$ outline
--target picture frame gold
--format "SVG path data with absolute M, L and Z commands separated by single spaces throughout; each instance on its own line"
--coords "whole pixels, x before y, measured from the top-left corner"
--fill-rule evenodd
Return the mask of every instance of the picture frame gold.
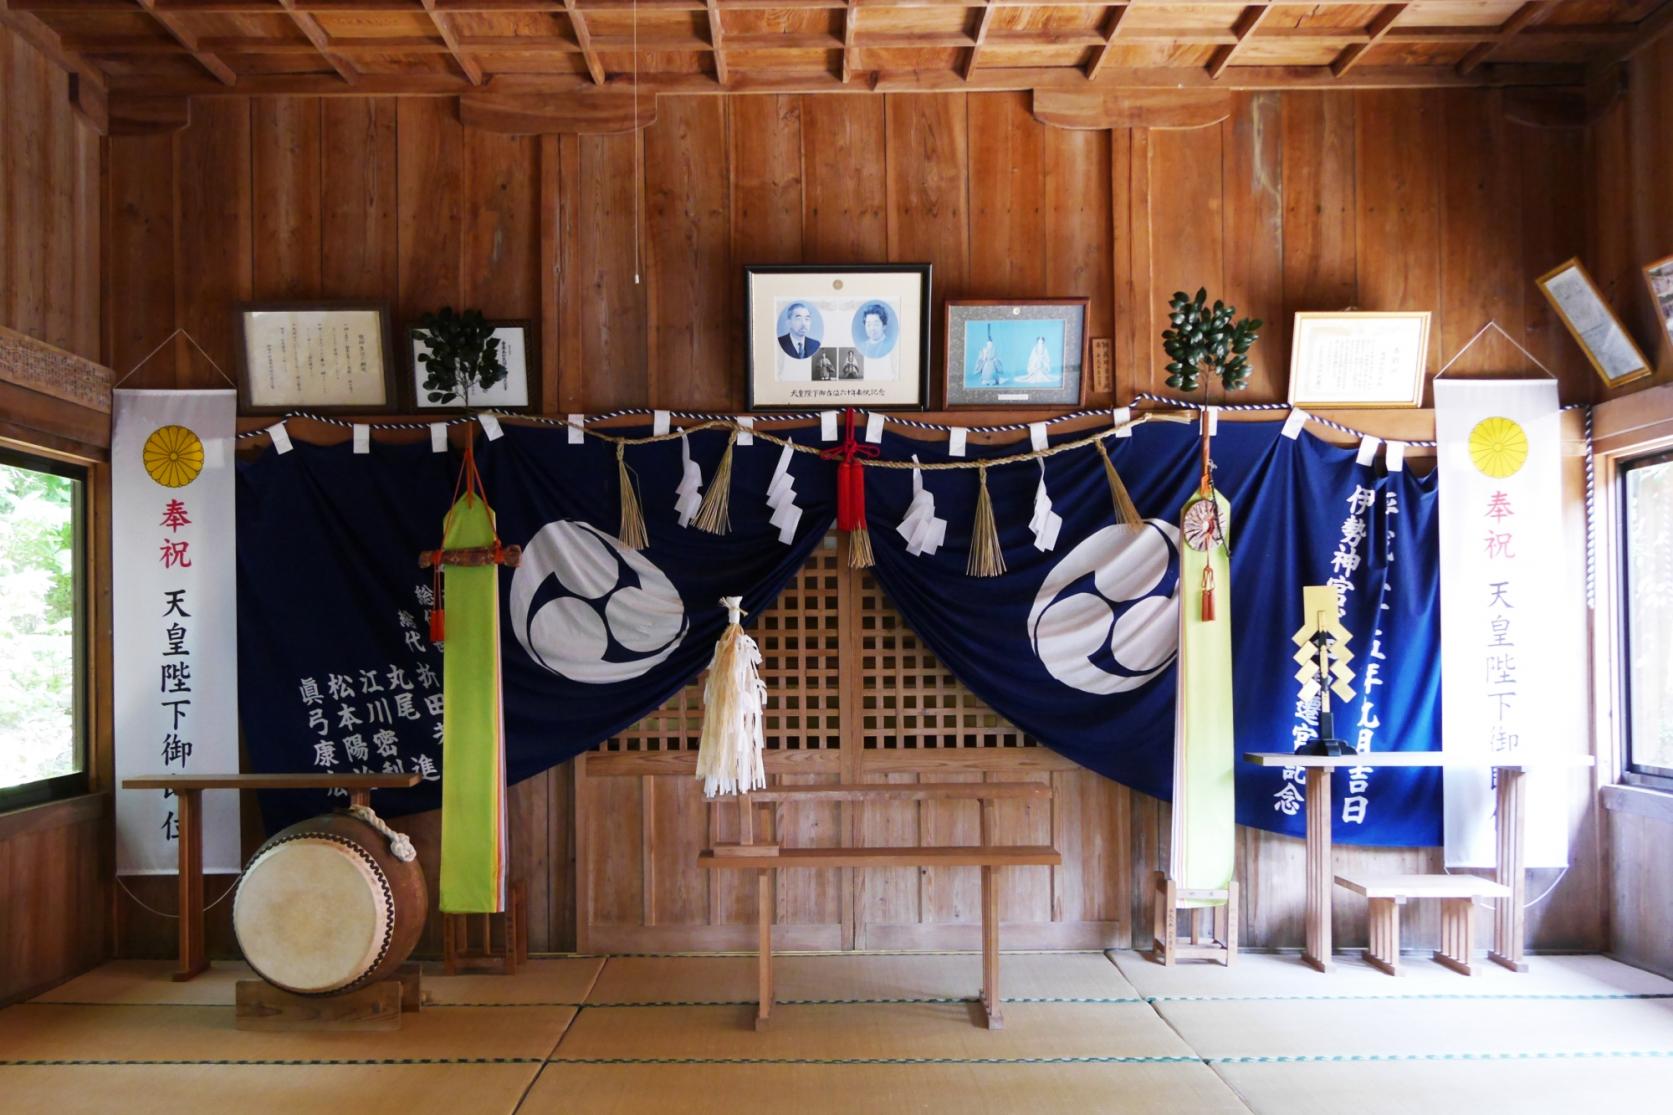
M 1650 293 L 1652 303 L 1669 343 L 1673 346 L 1673 254 L 1644 265 L 1642 269 L 1645 281 Z
M 1603 298 L 1600 290 L 1577 256 L 1559 265 L 1537 279 L 1535 283 L 1606 386 L 1617 387 L 1651 376 L 1653 368 L 1618 317 Z
M 1299 311 L 1293 317 L 1288 401 L 1292 406 L 1317 409 L 1404 408 L 1421 406 L 1428 367 L 1431 311 L 1347 311 Z

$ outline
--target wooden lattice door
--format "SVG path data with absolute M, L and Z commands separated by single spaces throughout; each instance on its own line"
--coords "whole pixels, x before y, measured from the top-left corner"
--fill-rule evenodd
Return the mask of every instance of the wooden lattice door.
M 768 778 L 790 784 L 878 781 L 1050 780 L 1055 792 L 1052 801 L 1001 803 L 995 840 L 1013 843 L 1053 843 L 1065 854 L 1062 868 L 1012 868 L 1003 880 L 1002 907 L 1008 947 L 1111 947 L 1128 943 L 1131 879 L 1127 790 L 1040 747 L 963 687 L 910 631 L 867 571 L 848 567 L 844 539 L 826 537 L 772 607 L 750 626 L 762 649 L 769 702 L 766 720 Z M 703 678 L 699 677 L 655 713 L 578 761 L 576 788 L 578 945 L 584 951 L 653 951 L 752 948 L 755 884 L 749 872 L 700 872 L 696 853 L 716 840 L 734 840 L 735 810 L 706 804 L 694 774 Z M 778 889 L 777 942 L 787 949 L 976 947 L 979 918 L 977 873 L 963 868 L 806 869 L 782 873 Z M 881 805 L 797 806 L 786 812 L 782 841 L 791 846 L 978 843 L 979 817 L 975 802 L 904 802 Z

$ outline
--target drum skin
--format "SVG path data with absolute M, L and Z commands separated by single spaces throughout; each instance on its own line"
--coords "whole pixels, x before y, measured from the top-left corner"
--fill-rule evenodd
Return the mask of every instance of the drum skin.
M 234 929 L 246 960 L 260 977 L 285 990 L 306 995 L 340 994 L 393 976 L 419 942 L 428 912 L 428 890 L 418 861 L 402 862 L 391 852 L 388 839 L 369 824 L 347 813 L 333 813 L 290 825 L 263 844 L 249 860 L 234 899 Z

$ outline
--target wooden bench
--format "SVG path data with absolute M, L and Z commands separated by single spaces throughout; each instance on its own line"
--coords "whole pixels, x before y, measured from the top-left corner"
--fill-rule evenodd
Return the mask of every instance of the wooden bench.
M 1497 898 L 1504 902 L 1512 899 L 1511 887 L 1473 875 L 1443 875 L 1413 874 L 1358 877 L 1335 875 L 1335 884 L 1365 896 L 1369 901 L 1369 946 L 1364 953 L 1366 962 L 1392 975 L 1399 975 L 1400 943 L 1398 906 L 1411 899 L 1442 899 L 1442 947 L 1432 954 L 1438 963 L 1466 975 L 1471 975 L 1475 938 L 1473 907 L 1476 898 Z
M 997 828 L 993 814 L 997 800 L 1051 798 L 1051 787 L 1043 782 L 1006 783 L 847 784 L 820 786 L 777 787 L 738 796 L 740 842 L 718 845 L 699 854 L 699 867 L 714 870 L 748 870 L 758 872 L 758 1003 L 755 1024 L 759 1030 L 768 1022 L 774 998 L 771 955 L 777 868 L 861 868 L 903 866 L 981 867 L 981 910 L 983 970 L 981 1000 L 988 1029 L 1002 1028 L 998 950 L 999 919 L 997 870 L 1010 866 L 1061 866 L 1061 854 L 1051 846 L 993 845 L 988 842 Z M 791 803 L 918 801 L 976 800 L 981 806 L 981 845 L 963 846 L 829 848 L 782 848 L 775 842 L 780 809 Z M 756 841 L 755 812 L 763 812 L 764 841 Z

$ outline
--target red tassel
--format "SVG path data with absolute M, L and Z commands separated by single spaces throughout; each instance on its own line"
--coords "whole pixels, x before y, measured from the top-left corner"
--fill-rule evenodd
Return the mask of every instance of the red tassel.
M 845 460 L 838 464 L 837 477 L 837 527 L 844 532 L 854 530 L 855 517 L 852 500 L 852 489 L 851 476 L 857 469 L 857 465 L 851 461 Z
M 444 609 L 438 606 L 430 611 L 430 642 L 435 643 L 440 643 L 445 641 Z
M 1215 618 L 1215 606 L 1214 601 L 1215 581 L 1212 566 L 1204 566 L 1201 590 L 1201 611 L 1200 615 L 1202 622 L 1213 622 Z
M 441 551 L 437 550 L 435 558 L 435 563 L 433 567 L 432 606 L 429 617 L 430 640 L 433 644 L 445 642 L 444 584 L 441 565 Z M 496 538 L 496 551 L 499 544 Z
M 848 530 L 864 529 L 866 524 L 865 501 L 865 486 L 862 461 L 855 459 L 846 466 L 845 494 L 849 509 L 850 519 Z

